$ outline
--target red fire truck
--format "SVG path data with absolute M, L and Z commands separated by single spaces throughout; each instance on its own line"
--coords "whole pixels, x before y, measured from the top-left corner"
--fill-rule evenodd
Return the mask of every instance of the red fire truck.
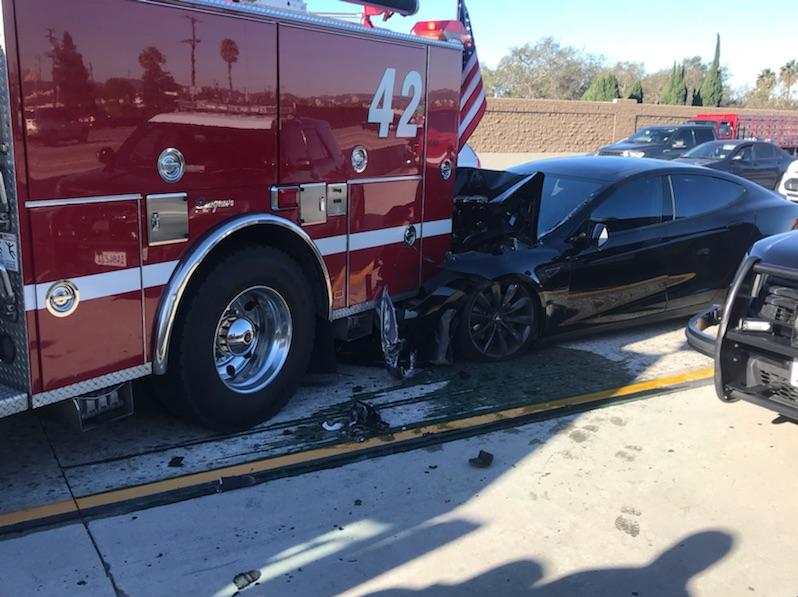
M 463 45 L 425 23 L 423 38 L 254 3 L 195 0 L 2 0 L 3 59 L 0 68 L 2 183 L 0 187 L 0 414 L 5 415 L 73 399 L 84 416 L 100 413 L 108 406 L 128 402 L 129 381 L 151 374 L 168 408 L 210 427 L 227 430 L 248 427 L 273 415 L 292 396 L 313 354 L 330 350 L 333 338 L 347 338 L 372 330 L 372 310 L 383 287 L 396 299 L 414 295 L 449 250 Z M 368 3 L 412 15 L 416 0 Z
M 717 139 L 737 139 L 754 138 L 774 143 L 793 153 L 798 153 L 798 113 L 792 115 L 767 112 L 759 113 L 722 113 L 700 114 L 687 122 L 711 124 L 716 128 Z

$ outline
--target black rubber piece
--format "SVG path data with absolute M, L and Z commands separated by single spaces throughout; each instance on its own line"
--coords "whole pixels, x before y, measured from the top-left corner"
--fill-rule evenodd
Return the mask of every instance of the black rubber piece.
M 218 260 L 190 289 L 190 293 L 184 297 L 171 341 L 167 375 L 155 378 L 160 387 L 158 393 L 169 410 L 191 419 L 206 427 L 223 432 L 237 431 L 247 429 L 272 417 L 290 400 L 307 368 L 314 342 L 315 324 L 313 297 L 308 290 L 310 286 L 298 264 L 285 253 L 270 247 L 255 246 L 240 249 Z M 239 394 L 227 387 L 217 374 L 213 351 L 217 322 L 229 302 L 244 290 L 257 285 L 267 286 L 278 292 L 288 304 L 292 321 L 292 340 L 287 360 L 275 378 L 266 388 L 252 394 Z

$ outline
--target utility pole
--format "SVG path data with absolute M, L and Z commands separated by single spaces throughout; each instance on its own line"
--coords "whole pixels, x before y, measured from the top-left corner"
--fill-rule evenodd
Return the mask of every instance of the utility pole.
M 57 106 L 59 102 L 59 89 L 55 79 L 55 70 L 58 48 L 58 41 L 55 34 L 55 29 L 51 28 L 48 28 L 45 37 L 50 42 L 52 50 L 49 54 L 52 60 L 52 67 L 51 82 L 53 90 L 53 105 Z
M 191 22 L 191 38 L 181 40 L 181 43 L 188 44 L 191 48 L 191 86 L 190 95 L 193 97 L 195 86 L 196 88 L 196 50 L 197 46 L 201 41 L 196 34 L 196 26 L 198 19 L 193 16 L 183 16 Z

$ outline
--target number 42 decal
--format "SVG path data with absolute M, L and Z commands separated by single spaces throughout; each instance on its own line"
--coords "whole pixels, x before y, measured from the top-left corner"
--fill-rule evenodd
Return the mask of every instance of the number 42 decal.
M 368 122 L 372 124 L 379 124 L 378 137 L 387 138 L 394 119 L 394 113 L 392 105 L 397 72 L 396 68 L 387 68 L 383 75 L 369 109 Z M 402 138 L 407 137 L 411 138 L 416 136 L 419 125 L 409 123 L 420 103 L 423 86 L 422 77 L 418 71 L 410 71 L 406 76 L 402 85 L 401 96 L 412 98 L 401 116 L 396 131 L 396 136 Z

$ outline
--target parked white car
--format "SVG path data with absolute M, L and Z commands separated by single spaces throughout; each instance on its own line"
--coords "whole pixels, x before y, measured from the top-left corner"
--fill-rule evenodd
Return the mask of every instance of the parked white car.
M 778 190 L 779 193 L 791 201 L 798 202 L 798 160 L 795 160 L 789 165 L 787 170 L 781 180 Z

